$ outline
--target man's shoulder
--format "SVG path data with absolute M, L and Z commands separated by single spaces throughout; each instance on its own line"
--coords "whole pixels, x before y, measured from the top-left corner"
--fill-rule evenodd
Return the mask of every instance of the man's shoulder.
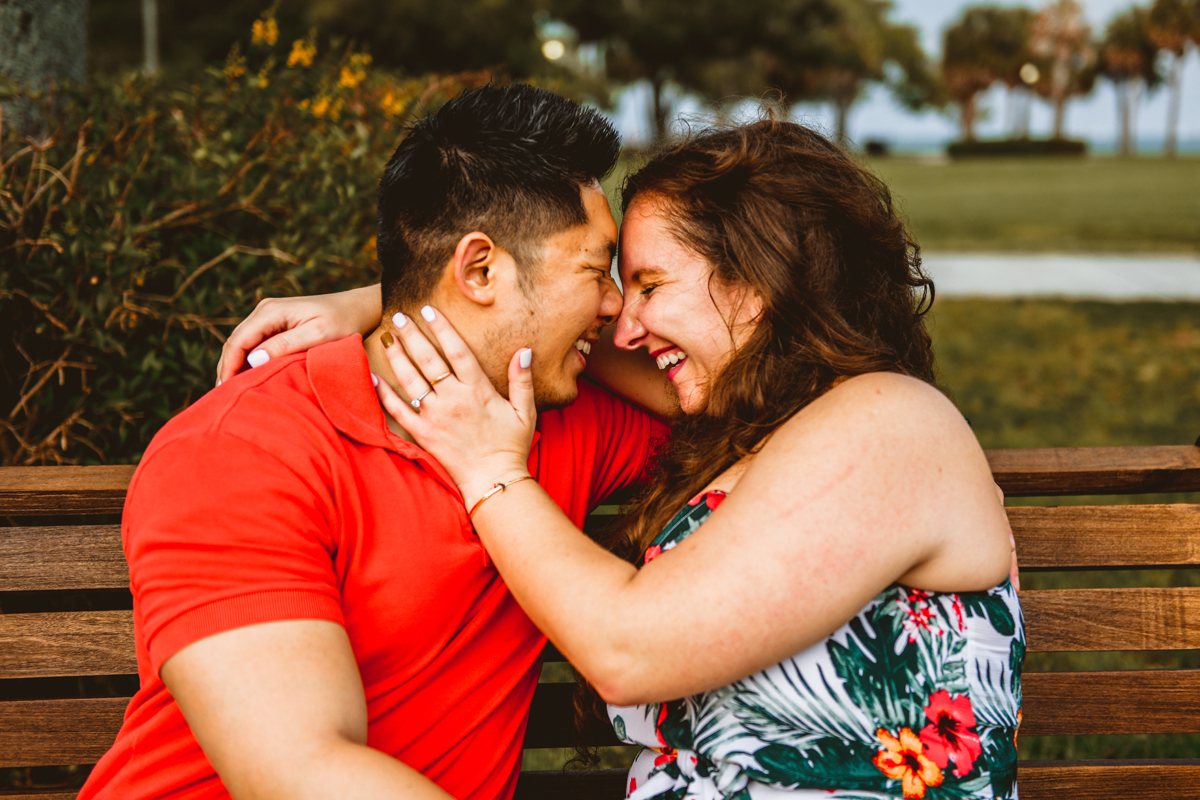
M 143 458 L 143 464 L 165 450 L 220 448 L 231 440 L 252 445 L 266 453 L 277 452 L 280 445 L 287 444 L 290 450 L 307 433 L 329 432 L 333 426 L 324 413 L 309 380 L 306 367 L 306 353 L 279 359 L 261 367 L 242 373 L 209 392 L 168 422 L 153 438 Z

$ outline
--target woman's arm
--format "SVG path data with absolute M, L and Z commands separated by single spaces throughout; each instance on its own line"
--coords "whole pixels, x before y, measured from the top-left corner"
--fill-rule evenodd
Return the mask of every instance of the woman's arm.
M 575 528 L 534 481 L 522 481 L 482 502 L 473 515 L 474 525 L 502 576 L 532 619 L 611 703 L 623 704 L 670 699 L 721 686 L 762 669 L 813 644 L 847 621 L 885 587 L 900 579 L 925 589 L 957 591 L 989 588 L 1002 580 L 1010 562 L 1006 526 L 983 454 L 958 412 L 932 387 L 895 375 L 871 375 L 845 382 L 782 427 L 754 459 L 735 489 L 702 527 L 668 554 L 639 570 L 603 550 Z M 458 376 L 436 385 L 437 401 L 424 403 L 418 415 L 381 384 L 381 396 L 389 412 L 450 471 L 471 509 L 496 482 L 507 483 L 526 474 L 525 460 L 534 417 L 531 377 L 515 358 L 510 368 L 510 403 L 496 395 L 462 343 L 440 316 L 431 324 Z M 396 343 L 387 353 L 404 390 L 421 388 L 423 378 Z M 405 347 L 426 370 L 446 370 L 428 358 L 431 347 L 417 331 L 401 331 Z
M 338 293 L 306 297 L 284 298 L 266 298 L 259 302 L 254 311 L 236 327 L 224 344 L 217 369 L 217 385 L 233 377 L 248 360 L 252 366 L 293 353 L 302 352 L 323 343 L 340 339 L 355 333 L 368 333 L 378 326 L 381 316 L 381 290 L 379 284 Z M 247 358 L 251 354 L 260 352 L 264 355 Z
M 600 385 L 631 402 L 663 418 L 667 418 L 679 414 L 679 400 L 672 384 L 667 380 L 665 371 L 659 369 L 653 359 L 643 350 L 629 351 L 618 348 L 613 341 L 613 326 L 601 330 L 600 337 L 587 359 L 586 375 Z

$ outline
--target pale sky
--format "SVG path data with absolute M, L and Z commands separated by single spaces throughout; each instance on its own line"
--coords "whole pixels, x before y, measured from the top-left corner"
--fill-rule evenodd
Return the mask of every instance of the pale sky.
M 958 136 L 958 126 L 954 115 L 932 112 L 913 114 L 901 108 L 880 87 L 872 87 L 850 113 L 849 134 L 858 143 L 875 137 L 912 149 L 934 149 Z M 1096 149 L 1112 148 L 1117 136 L 1118 124 L 1115 93 L 1110 83 L 1101 80 L 1091 95 L 1070 102 L 1067 109 L 1067 134 L 1089 140 Z M 943 32 L 969 6 L 979 4 L 979 0 L 894 0 L 893 20 L 917 25 L 928 52 L 937 57 Z M 1185 62 L 1180 132 L 1181 148 L 1200 153 L 1200 53 L 1193 47 Z M 615 119 L 627 141 L 644 141 L 649 124 L 647 87 L 636 85 L 624 91 Z M 1138 143 L 1146 152 L 1161 147 L 1167 113 L 1167 92 L 1164 87 L 1142 100 L 1137 120 Z M 1002 88 L 995 88 L 981 98 L 984 119 L 978 126 L 978 135 L 985 138 L 1002 136 L 1006 131 L 1007 94 Z M 1111 17 L 1132 5 L 1131 0 L 1081 0 L 1086 16 L 1098 35 Z M 1049 104 L 1037 99 L 1032 108 L 1031 129 L 1034 136 L 1050 135 L 1054 115 Z M 797 114 L 806 122 L 827 130 L 833 127 L 829 109 L 815 104 L 801 106 Z M 1022 5 L 1011 0 L 989 0 L 1000 5 Z M 1023 4 L 1038 8 L 1044 3 L 1033 0 Z

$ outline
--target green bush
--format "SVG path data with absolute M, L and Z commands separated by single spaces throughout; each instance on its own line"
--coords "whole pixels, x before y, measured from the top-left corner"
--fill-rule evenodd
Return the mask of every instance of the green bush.
M 1058 156 L 1081 157 L 1087 155 L 1087 145 L 1085 141 L 1060 139 L 1037 140 L 1033 139 L 977 140 L 954 142 L 947 147 L 947 154 L 953 159 L 970 158 Z
M 486 74 L 411 79 L 370 68 L 370 57 L 345 46 L 318 55 L 312 39 L 281 43 L 272 19 L 258 21 L 248 48 L 236 44 L 223 68 L 210 68 L 186 81 L 167 83 L 133 76 L 71 92 L 56 132 L 46 141 L 21 140 L 0 126 L 0 464 L 135 462 L 158 427 L 210 388 L 223 335 L 264 296 L 332 291 L 374 281 L 374 189 L 383 166 L 398 142 L 409 114 L 438 105 L 466 85 L 486 81 Z

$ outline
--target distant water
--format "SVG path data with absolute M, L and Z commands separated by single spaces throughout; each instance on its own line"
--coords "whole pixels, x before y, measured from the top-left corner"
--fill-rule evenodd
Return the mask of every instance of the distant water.
M 1010 254 L 993 253 L 987 254 L 923 253 L 923 265 L 934 281 L 938 296 L 1031 297 L 1057 297 L 1118 301 L 1127 300 L 1200 300 L 1200 256 L 1159 256 L 1143 254 L 1124 255 Z

